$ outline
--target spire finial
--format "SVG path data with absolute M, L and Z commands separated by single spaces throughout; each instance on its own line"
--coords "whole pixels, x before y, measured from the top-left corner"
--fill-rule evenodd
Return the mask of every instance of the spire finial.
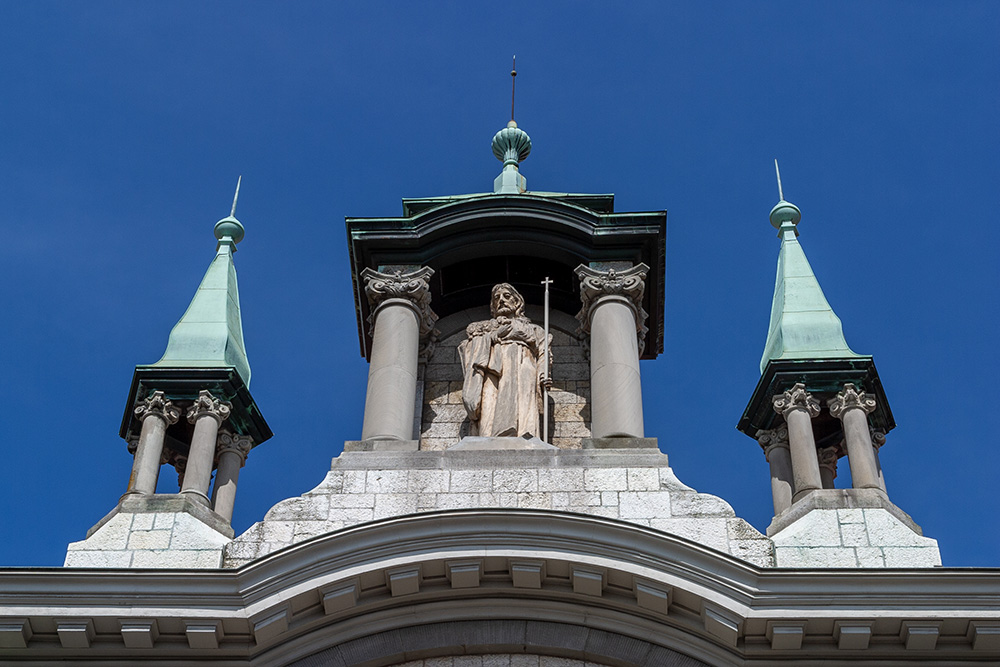
M 214 231 L 215 236 L 219 242 L 217 248 L 220 252 L 223 247 L 230 248 L 234 253 L 237 245 L 243 238 L 245 233 L 243 225 L 235 217 L 235 213 L 237 205 L 242 176 L 239 175 L 230 216 L 226 217 L 215 224 Z
M 235 217 L 236 208 L 238 199 L 242 176 L 238 176 L 238 180 L 234 196 L 230 217 Z M 780 188 L 780 177 L 779 179 L 779 190 Z
M 779 200 L 782 201 L 784 200 L 781 181 L 780 172 L 777 159 L 774 160 L 776 173 L 777 183 L 779 195 Z M 235 209 L 235 203 L 234 205 L 234 211 Z
M 511 112 L 511 122 L 514 122 L 514 108 L 515 92 L 516 74 L 517 76 L 516 67 L 516 55 L 514 55 L 512 61 L 512 68 L 511 72 L 512 82 L 512 89 Z
M 770 222 L 775 228 L 779 229 L 779 236 L 786 231 L 793 232 L 795 236 L 799 235 L 796 226 L 801 218 L 801 213 L 797 206 L 788 202 L 784 199 L 779 168 L 777 159 L 774 160 L 779 194 L 779 201 L 772 209 L 769 216 Z

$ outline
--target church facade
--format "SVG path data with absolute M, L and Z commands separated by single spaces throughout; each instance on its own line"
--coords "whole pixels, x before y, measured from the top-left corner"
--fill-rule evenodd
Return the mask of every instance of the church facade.
M 346 219 L 361 353 L 370 363 L 362 430 L 312 489 L 279 503 L 240 536 L 230 526 L 240 471 L 250 451 L 273 435 L 250 388 L 233 254 L 245 231 L 233 212 L 215 225 L 216 255 L 158 363 L 136 367 L 120 432 L 135 460 L 127 492 L 111 512 L 68 548 L 64 568 L 0 569 L 0 664 L 180 664 L 408 667 L 599 667 L 628 666 L 997 664 L 1000 660 L 1000 570 L 942 568 L 937 543 L 891 500 L 877 453 L 895 424 L 872 357 L 852 351 L 798 240 L 799 210 L 782 197 L 769 216 L 781 239 L 771 317 L 758 383 L 736 428 L 759 443 L 770 474 L 775 515 L 764 534 L 736 515 L 729 503 L 685 485 L 643 423 L 640 361 L 663 354 L 666 211 L 616 213 L 613 196 L 529 191 L 519 166 L 532 149 L 528 135 L 512 121 L 493 137 L 492 151 L 504 165 L 490 193 L 404 200 L 402 217 Z M 178 473 L 177 493 L 156 493 L 160 475 L 168 466 Z M 850 466 L 851 488 L 835 487 L 837 466 Z

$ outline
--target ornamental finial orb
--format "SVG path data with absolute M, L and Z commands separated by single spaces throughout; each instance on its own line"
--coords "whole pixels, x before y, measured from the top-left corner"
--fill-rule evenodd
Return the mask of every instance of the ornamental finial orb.
M 772 226 L 779 230 L 785 222 L 790 222 L 794 225 L 798 224 L 801 218 L 801 212 L 799 208 L 793 204 L 782 199 L 773 207 L 769 215 L 769 219 Z
M 238 243 L 244 238 L 245 232 L 243 225 L 232 215 L 218 221 L 214 228 L 214 233 L 217 240 L 221 240 L 226 237 L 231 238 L 234 243 Z
M 495 157 L 506 165 L 508 162 L 515 165 L 526 158 L 531 150 L 531 140 L 527 133 L 517 127 L 515 122 L 511 119 L 506 127 L 495 134 L 492 141 L 492 150 Z

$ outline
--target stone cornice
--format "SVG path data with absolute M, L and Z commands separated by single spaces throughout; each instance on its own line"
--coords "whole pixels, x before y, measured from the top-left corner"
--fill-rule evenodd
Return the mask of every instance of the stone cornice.
M 207 665 L 210 656 L 248 665 L 280 664 L 380 632 L 444 622 L 509 619 L 545 620 L 647 640 L 715 665 L 766 665 L 780 656 L 784 664 L 807 665 L 861 658 L 866 664 L 901 664 L 910 656 L 900 635 L 903 624 L 942 622 L 937 648 L 920 656 L 938 663 L 1000 659 L 1000 649 L 990 646 L 990 628 L 1000 627 L 1000 571 L 994 569 L 820 570 L 761 569 L 684 539 L 617 521 L 554 511 L 505 509 L 446 511 L 389 519 L 339 531 L 281 550 L 235 571 L 166 571 L 15 568 L 0 570 L 0 625 L 28 621 L 34 631 L 25 648 L 0 648 L 0 658 L 92 660 L 106 664 L 168 660 Z M 99 635 L 90 649 L 62 649 L 51 618 L 92 618 Z M 128 619 L 157 619 L 160 630 L 159 650 L 126 649 L 114 627 Z M 831 637 L 835 623 L 847 624 L 878 618 L 871 650 L 860 653 L 841 651 Z M 448 571 L 448 563 L 480 562 L 490 558 L 489 588 L 456 588 L 433 572 Z M 183 629 L 191 620 L 224 622 L 227 641 L 212 653 L 189 650 Z M 771 646 L 774 626 L 807 622 L 802 651 L 793 653 Z M 539 587 L 524 587 L 511 578 L 516 562 L 524 576 L 535 577 Z M 365 580 L 364 596 L 348 593 Z

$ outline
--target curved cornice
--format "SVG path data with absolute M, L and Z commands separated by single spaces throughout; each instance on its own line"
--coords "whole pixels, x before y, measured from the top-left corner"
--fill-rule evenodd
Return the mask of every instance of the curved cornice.
M 898 570 L 765 570 L 679 537 L 609 519 L 553 511 L 504 509 L 444 511 L 399 517 L 352 527 L 294 545 L 233 571 L 182 571 L 19 569 L 0 570 L 0 627 L 29 623 L 27 649 L 0 648 L 0 657 L 55 661 L 61 657 L 112 664 L 169 659 L 188 663 L 277 665 L 359 641 L 372 648 L 372 665 L 395 665 L 400 632 L 417 639 L 434 624 L 511 621 L 556 623 L 575 627 L 581 653 L 604 632 L 666 650 L 679 652 L 712 665 L 769 664 L 779 659 L 785 664 L 839 663 L 862 656 L 867 664 L 903 664 L 900 660 L 1000 659 L 1000 651 L 983 638 L 1000 625 L 1000 574 L 996 570 L 950 569 Z M 59 620 L 90 623 L 96 638 L 88 648 L 63 649 L 57 634 Z M 126 648 L 121 639 L 121 622 L 157 625 L 152 649 Z M 867 628 L 872 648 L 854 652 L 840 648 L 835 638 L 845 626 Z M 221 626 L 219 648 L 199 651 L 190 647 L 188 627 Z M 936 650 L 907 652 L 907 633 L 911 627 L 937 628 Z M 576 656 L 570 649 L 538 640 L 532 652 Z M 426 647 L 406 649 L 407 659 L 441 654 Z M 465 626 L 471 642 L 485 630 Z M 783 643 L 796 636 L 802 650 Z

